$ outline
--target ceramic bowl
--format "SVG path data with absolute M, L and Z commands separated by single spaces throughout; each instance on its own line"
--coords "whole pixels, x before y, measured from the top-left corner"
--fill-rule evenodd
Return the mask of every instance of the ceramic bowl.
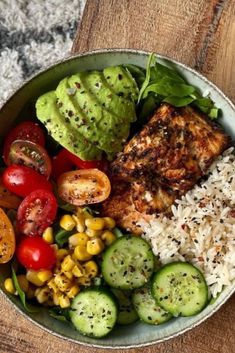
M 0 284 L 2 294 L 24 315 L 31 321 L 47 331 L 62 338 L 78 343 L 89 346 L 107 348 L 127 348 L 145 346 L 157 343 L 171 338 L 181 334 L 193 328 L 201 323 L 216 312 L 232 294 L 235 289 L 235 285 L 226 287 L 214 304 L 208 306 L 199 314 L 193 317 L 177 318 L 159 326 L 152 326 L 138 322 L 128 326 L 116 327 L 110 335 L 102 339 L 94 339 L 80 335 L 70 324 L 58 321 L 49 316 L 46 309 L 42 308 L 41 312 L 32 314 L 25 312 L 18 298 L 5 293 L 3 286 L 4 279 L 10 274 L 10 265 L 0 266 L 1 277 Z M 101 69 L 107 66 L 122 64 L 134 64 L 145 68 L 149 53 L 142 51 L 117 49 L 119 50 L 100 50 L 73 56 L 42 71 L 21 86 L 7 101 L 0 110 L 0 142 L 13 124 L 30 116 L 36 99 L 40 95 L 45 92 L 56 87 L 59 81 L 66 76 L 81 71 L 96 69 Z M 168 58 L 158 55 L 160 61 L 168 63 L 176 67 L 183 76 L 192 84 L 196 86 L 203 92 L 209 93 L 216 104 L 222 111 L 222 116 L 220 122 L 228 133 L 235 139 L 235 108 L 231 101 L 213 84 L 200 74 L 182 64 Z

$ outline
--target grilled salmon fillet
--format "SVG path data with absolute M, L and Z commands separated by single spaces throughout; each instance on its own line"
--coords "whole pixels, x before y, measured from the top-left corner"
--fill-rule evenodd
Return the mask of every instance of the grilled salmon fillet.
M 168 211 L 170 206 L 174 203 L 175 199 L 181 196 L 191 189 L 200 178 L 205 175 L 207 170 L 216 157 L 222 153 L 230 144 L 230 140 L 220 127 L 207 118 L 204 114 L 190 107 L 176 108 L 168 104 L 162 104 L 149 121 L 126 145 L 124 149 L 111 164 L 112 194 L 102 207 L 104 213 L 116 219 L 118 225 L 135 233 L 140 233 L 142 229 L 136 228 L 136 223 L 142 219 L 150 219 L 152 215 Z

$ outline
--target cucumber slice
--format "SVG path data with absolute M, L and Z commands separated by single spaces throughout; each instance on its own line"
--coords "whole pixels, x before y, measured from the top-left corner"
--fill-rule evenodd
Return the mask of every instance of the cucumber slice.
M 139 317 L 138 317 L 137 313 L 132 304 L 131 297 L 131 292 L 123 291 L 116 289 L 112 289 L 113 294 L 114 294 L 118 301 L 119 307 L 117 321 L 117 323 L 121 325 L 125 325 L 130 324 L 138 320 Z
M 115 299 L 109 291 L 98 288 L 90 288 L 79 293 L 73 300 L 70 311 L 70 317 L 72 322 L 75 327 L 81 334 L 97 338 L 105 336 L 112 330 L 117 320 L 118 313 L 116 304 Z
M 148 243 L 142 238 L 131 236 L 123 236 L 115 241 L 105 252 L 103 255 L 103 259 L 101 267 L 102 273 L 105 280 L 111 287 L 127 290 L 141 287 L 147 283 L 153 272 L 154 264 L 154 257 L 151 249 Z
M 147 286 L 135 290 L 132 297 L 132 301 L 135 308 L 140 319 L 144 322 L 148 324 L 157 325 L 161 324 L 171 319 L 172 315 L 163 309 L 158 305 L 157 304 L 151 293 L 151 289 Z
M 152 282 L 152 294 L 162 308 L 175 316 L 191 316 L 196 314 L 203 310 L 203 308 L 208 304 L 208 288 L 203 275 L 199 270 L 189 263 L 181 262 L 173 262 L 162 267 L 154 276 Z

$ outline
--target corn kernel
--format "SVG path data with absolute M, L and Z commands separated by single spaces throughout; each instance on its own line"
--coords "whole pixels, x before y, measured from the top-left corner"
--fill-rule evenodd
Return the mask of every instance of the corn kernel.
M 60 225 L 64 230 L 69 231 L 73 230 L 76 225 L 76 223 L 74 219 L 73 219 L 71 215 L 63 215 L 60 221 Z
M 64 295 L 60 295 L 62 296 L 59 296 L 59 304 L 61 308 L 66 308 L 70 306 L 70 302 L 69 298 Z
M 70 288 L 72 283 L 71 284 L 71 280 L 70 280 L 63 274 L 57 274 L 54 278 L 55 284 L 61 292 L 64 292 Z
M 77 285 L 74 285 L 74 287 L 73 285 L 67 293 L 68 298 L 72 299 L 73 298 L 79 293 L 80 289 Z
M 56 256 L 57 260 L 61 261 L 62 260 L 69 254 L 69 251 L 66 249 L 58 249 L 56 252 Z
M 82 277 L 84 275 L 84 271 L 82 266 L 78 264 L 77 265 L 76 264 L 72 270 L 73 275 L 76 277 Z
M 54 294 L 55 293 L 59 292 L 59 289 L 56 284 L 54 278 L 52 278 L 47 284 L 50 289 L 53 290 Z
M 79 245 L 75 247 L 74 251 L 74 255 L 77 260 L 81 261 L 85 261 L 90 260 L 92 256 L 87 251 L 87 250 L 86 246 L 82 245 Z
M 70 271 L 63 271 L 63 273 L 68 279 L 72 280 L 73 278 L 73 273 Z
M 29 287 L 29 282 L 26 277 L 26 275 L 18 275 L 17 277 L 18 283 L 23 292 L 27 292 L 27 291 Z
M 101 236 L 101 238 L 105 243 L 106 246 L 110 246 L 116 239 L 116 236 L 110 231 L 105 231 Z
M 86 231 L 86 233 L 90 238 L 97 237 L 101 236 L 102 232 L 102 230 L 94 230 L 87 228 Z
M 104 245 L 103 241 L 99 238 L 95 238 L 90 240 L 89 240 L 87 244 L 87 250 L 88 254 L 92 255 L 96 255 L 100 254 L 103 250 L 104 249 Z
M 91 280 L 87 277 L 84 276 L 82 277 L 77 278 L 77 283 L 84 286 L 90 286 L 91 282 Z
M 73 215 L 72 216 L 76 223 L 76 228 L 78 232 L 84 232 L 85 228 L 85 220 L 83 216 L 81 215 L 76 215 L 78 216 Z
M 78 245 L 82 245 L 86 246 L 87 242 L 89 239 L 88 235 L 86 233 L 80 232 L 82 233 L 76 233 L 69 237 L 69 246 L 72 247 L 76 247 Z
M 61 293 L 57 292 L 54 292 L 52 297 L 54 304 L 54 305 L 59 306 L 59 300 Z
M 39 288 L 37 288 L 35 292 L 35 296 L 37 300 L 40 304 L 44 303 L 49 299 L 50 291 L 48 287 L 46 285 L 45 287 Z
M 70 255 L 67 255 L 63 260 L 63 262 L 61 264 L 61 268 L 63 272 L 67 272 L 71 271 L 74 266 L 75 266 L 75 262 L 74 261 Z
M 97 276 L 98 272 L 98 267 L 96 263 L 97 262 L 90 260 L 92 261 L 89 261 L 83 264 L 83 267 L 85 271 L 85 276 L 87 276 L 89 278 L 93 278 Z
M 81 211 L 81 213 L 86 221 L 86 219 L 92 219 L 93 217 L 88 210 L 84 209 Z
M 42 237 L 47 243 L 52 244 L 53 244 L 54 240 L 53 233 L 53 228 L 51 227 L 47 227 L 44 231 L 42 235 Z
M 41 281 L 38 277 L 38 272 L 31 270 L 27 270 L 26 277 L 28 281 L 38 287 L 42 286 L 44 285 L 44 281 Z
M 45 283 L 47 281 L 51 279 L 53 275 L 52 271 L 48 270 L 40 270 L 37 275 L 39 280 L 40 280 Z
M 104 227 L 105 223 L 104 219 L 96 217 L 96 218 L 89 219 L 89 218 L 85 220 L 85 223 L 86 227 L 92 230 L 102 230 Z
M 7 292 L 11 293 L 12 294 L 16 294 L 16 290 L 14 286 L 13 280 L 11 278 L 7 278 L 4 282 L 4 286 Z
M 29 299 L 33 299 L 35 296 L 35 288 L 30 284 L 29 283 L 29 287 L 26 293 L 26 297 Z
M 103 219 L 105 223 L 105 224 L 104 228 L 111 229 L 113 229 L 116 225 L 116 223 L 114 219 L 110 217 L 104 217 Z

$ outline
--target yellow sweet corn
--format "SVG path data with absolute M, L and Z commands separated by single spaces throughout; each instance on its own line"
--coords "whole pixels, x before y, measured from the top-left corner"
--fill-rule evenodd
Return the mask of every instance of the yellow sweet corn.
M 51 227 L 47 227 L 44 231 L 42 235 L 42 237 L 47 243 L 52 244 L 53 244 L 54 240 L 53 233 L 53 228 Z
M 97 276 L 98 272 L 98 267 L 95 261 L 91 260 L 92 261 L 89 261 L 83 264 L 83 267 L 85 271 L 85 276 L 87 276 L 89 278 L 93 278 Z
M 85 221 L 87 219 L 92 219 L 93 217 L 89 212 L 88 210 L 84 209 L 83 209 L 80 214 L 84 217 Z
M 100 254 L 103 250 L 104 249 L 104 245 L 103 241 L 99 238 L 95 238 L 90 240 L 89 240 L 87 244 L 87 250 L 88 254 L 92 255 L 96 255 Z
M 63 273 L 68 279 L 72 280 L 73 278 L 73 273 L 70 271 L 63 271 Z
M 69 255 L 67 255 L 63 260 L 61 264 L 61 268 L 63 272 L 68 272 L 72 270 L 75 265 L 75 263 L 71 256 Z
M 114 219 L 110 217 L 104 217 L 103 219 L 105 224 L 104 228 L 111 229 L 113 229 L 116 225 L 116 223 Z
M 59 296 L 59 304 L 61 308 L 66 308 L 70 306 L 70 302 L 69 298 L 62 294 L 63 295 Z
M 68 298 L 72 299 L 73 298 L 79 293 L 80 289 L 78 285 L 73 285 L 70 289 L 66 294 L 67 294 Z
M 88 235 L 85 233 L 83 232 L 79 233 L 81 232 L 77 233 L 76 233 L 69 237 L 68 242 L 69 240 L 69 246 L 72 247 L 76 247 L 78 245 L 82 245 L 86 246 L 87 242 L 89 239 Z
M 11 293 L 12 294 L 16 294 L 16 290 L 14 286 L 12 278 L 7 278 L 4 282 L 4 286 L 7 292 Z
M 84 271 L 82 266 L 78 264 L 74 266 L 72 270 L 72 274 L 76 277 L 82 277 L 84 275 Z
M 102 232 L 102 230 L 94 230 L 87 228 L 86 231 L 86 233 L 89 237 L 90 238 L 98 237 L 101 236 Z
M 64 292 L 68 290 L 71 286 L 72 285 L 71 280 L 68 279 L 65 275 L 61 273 L 61 274 L 54 275 L 56 276 L 54 278 L 55 284 L 61 292 Z
M 52 278 L 53 274 L 52 271 L 48 270 L 42 270 L 38 271 L 37 275 L 39 280 L 45 283 L 47 281 Z
M 76 225 L 76 223 L 74 219 L 73 219 L 71 215 L 67 215 L 67 213 L 65 216 L 64 214 L 60 220 L 60 224 L 61 228 L 62 228 L 67 231 L 70 231 L 74 229 Z
M 110 246 L 116 239 L 116 236 L 110 231 L 109 230 L 105 231 L 101 236 L 101 239 L 104 241 L 106 246 Z
M 57 260 L 61 261 L 62 260 L 69 254 L 69 251 L 66 249 L 58 249 L 56 252 L 56 256 Z
M 77 283 L 84 286 L 90 286 L 91 282 L 90 278 L 84 276 L 82 277 L 77 278 Z
M 38 287 L 42 286 L 44 285 L 44 281 L 40 280 L 38 277 L 38 272 L 31 270 L 27 270 L 26 277 L 28 281 Z
M 85 230 L 85 220 L 83 216 L 81 215 L 72 215 L 72 216 L 76 223 L 76 228 L 78 232 L 84 232 Z
M 59 300 L 61 293 L 57 292 L 54 292 L 52 296 L 52 297 L 54 304 L 54 305 L 59 306 Z
M 87 251 L 87 250 L 86 246 L 82 245 L 79 245 L 75 247 L 74 251 L 74 255 L 77 260 L 81 261 L 85 261 L 90 260 L 92 256 Z
M 47 284 L 50 289 L 53 290 L 54 294 L 55 293 L 59 292 L 59 289 L 55 282 L 54 278 L 52 278 Z
M 26 275 L 18 275 L 17 277 L 18 283 L 23 292 L 27 292 L 29 287 L 29 282 L 27 278 L 26 279 Z
M 35 296 L 37 300 L 40 304 L 44 303 L 49 299 L 50 291 L 48 287 L 46 285 L 45 287 L 39 288 L 37 288 L 35 292 Z
M 89 218 L 85 220 L 85 223 L 86 227 L 92 230 L 99 231 L 99 230 L 103 230 L 104 226 L 105 226 L 105 222 L 103 218 L 94 217 L 94 218 L 89 219 Z

